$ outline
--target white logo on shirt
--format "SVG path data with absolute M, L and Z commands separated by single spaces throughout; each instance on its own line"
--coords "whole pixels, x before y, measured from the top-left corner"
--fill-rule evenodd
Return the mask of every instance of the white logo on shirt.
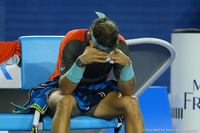
M 60 69 L 62 72 L 65 68 L 66 67 L 61 67 Z

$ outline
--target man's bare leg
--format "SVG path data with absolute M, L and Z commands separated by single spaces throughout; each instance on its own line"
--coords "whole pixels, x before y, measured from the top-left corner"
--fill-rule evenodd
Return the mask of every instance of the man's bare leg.
M 55 91 L 57 92 L 53 93 L 49 99 L 48 104 L 52 114 L 54 114 L 54 117 L 53 117 L 51 129 L 52 133 L 70 133 L 70 121 L 71 115 L 74 109 L 74 108 L 78 107 L 76 105 L 76 99 L 71 95 L 62 95 L 60 91 Z
M 104 118 L 110 118 L 123 115 L 125 118 L 125 132 L 128 133 L 144 133 L 144 124 L 141 112 L 140 111 L 138 99 L 134 97 L 129 96 L 125 96 L 119 97 L 118 98 L 119 94 L 118 92 L 111 92 L 100 102 L 94 114 L 95 117 Z
M 128 133 L 132 133 L 134 132 L 139 133 L 143 133 L 144 131 L 144 124 L 142 115 L 140 109 L 138 102 L 138 99 L 134 98 L 132 105 L 134 106 L 130 107 L 130 109 L 127 109 L 124 115 L 125 119 L 125 132 Z

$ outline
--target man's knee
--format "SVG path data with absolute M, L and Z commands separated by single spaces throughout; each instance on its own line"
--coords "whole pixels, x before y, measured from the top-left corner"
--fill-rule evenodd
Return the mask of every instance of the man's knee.
M 136 114 L 140 112 L 139 105 L 139 101 L 137 97 L 125 96 L 123 100 L 124 106 L 124 111 L 127 113 L 135 113 Z
M 76 101 L 74 97 L 71 95 L 65 95 L 67 96 L 63 96 L 63 97 L 59 99 L 57 106 L 57 110 L 59 110 L 72 111 L 72 110 L 75 106 L 76 105 Z

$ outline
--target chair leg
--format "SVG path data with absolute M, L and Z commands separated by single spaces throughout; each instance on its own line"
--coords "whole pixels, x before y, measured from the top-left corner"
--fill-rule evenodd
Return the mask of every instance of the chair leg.
M 38 125 L 40 117 L 40 112 L 37 110 L 35 110 L 33 122 L 33 124 L 32 128 L 31 133 L 38 133 Z

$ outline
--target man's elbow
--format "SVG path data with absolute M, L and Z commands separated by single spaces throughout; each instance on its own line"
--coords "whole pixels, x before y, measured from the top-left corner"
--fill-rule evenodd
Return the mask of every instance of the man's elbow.
M 66 76 L 61 76 L 59 82 L 59 87 L 62 95 L 66 95 Z
M 129 81 L 127 82 L 129 82 L 127 87 L 131 89 L 130 90 L 134 91 L 132 90 L 134 89 L 136 82 L 135 77 L 134 77 Z
M 133 79 L 129 80 L 131 81 L 126 81 L 129 83 L 126 83 L 126 86 L 125 84 L 121 90 L 123 90 L 121 92 L 123 96 L 130 96 L 134 93 L 133 92 L 135 85 L 136 81 L 134 76 Z M 122 86 L 121 85 L 121 87 L 122 87 Z
M 63 76 L 61 76 L 59 83 L 60 90 L 62 95 L 72 95 L 70 94 L 74 91 L 78 84 L 76 83 L 71 82 L 65 75 Z

